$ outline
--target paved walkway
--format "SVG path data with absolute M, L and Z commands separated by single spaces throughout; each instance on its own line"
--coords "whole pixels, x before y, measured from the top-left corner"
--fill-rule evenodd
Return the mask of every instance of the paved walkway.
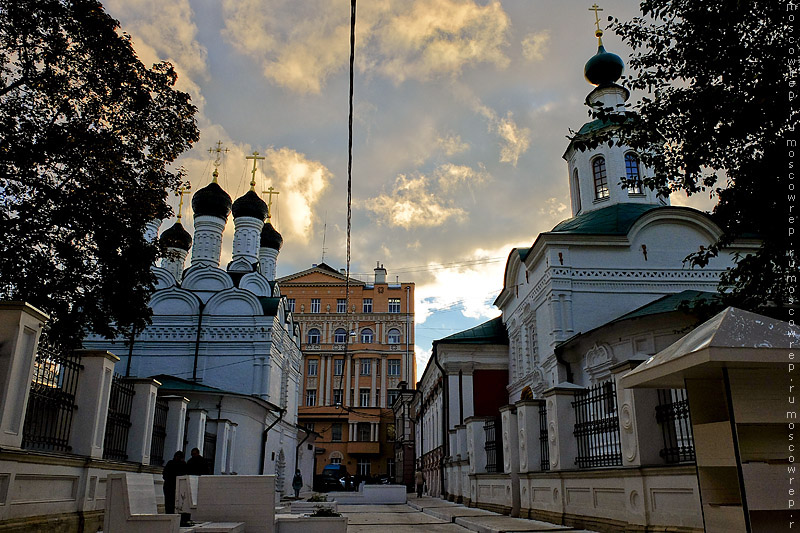
M 506 532 L 521 533 L 549 532 L 593 533 L 587 530 L 577 529 L 535 520 L 519 519 L 479 509 L 467 507 L 440 499 L 428 497 L 418 498 L 410 496 L 407 505 L 339 505 L 338 510 L 349 519 L 347 533 L 364 533 L 377 532 L 389 529 L 391 533 L 423 532 L 440 533 L 502 533 Z

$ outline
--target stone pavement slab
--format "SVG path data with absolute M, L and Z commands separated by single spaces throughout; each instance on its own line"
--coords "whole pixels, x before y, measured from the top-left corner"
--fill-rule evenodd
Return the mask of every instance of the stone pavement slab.
M 459 517 L 455 518 L 455 523 L 472 531 L 479 533 L 534 532 L 566 531 L 573 532 L 576 530 L 567 526 L 563 526 L 541 521 L 515 518 L 502 515 L 495 515 L 491 516 L 475 516 Z
M 460 506 L 448 507 L 434 507 L 428 508 L 423 512 L 434 517 L 439 518 L 447 522 L 454 522 L 454 519 L 458 517 L 485 516 L 497 516 L 497 513 L 481 509 L 464 507 L 459 505 Z
M 441 523 L 437 524 L 429 524 L 391 525 L 391 533 L 469 533 L 471 531 L 455 524 L 449 523 Z M 381 527 L 372 524 L 364 525 L 352 525 L 348 524 L 347 533 L 374 533 Z
M 376 527 L 393 525 L 420 525 L 419 530 L 421 531 L 426 529 L 427 525 L 448 523 L 442 520 L 426 514 L 417 512 L 413 513 L 343 513 L 348 519 L 348 524 L 359 525 L 372 525 Z
M 402 504 L 386 505 L 382 504 L 374 505 L 347 505 L 338 505 L 338 512 L 345 513 L 414 513 L 418 511 L 406 505 Z

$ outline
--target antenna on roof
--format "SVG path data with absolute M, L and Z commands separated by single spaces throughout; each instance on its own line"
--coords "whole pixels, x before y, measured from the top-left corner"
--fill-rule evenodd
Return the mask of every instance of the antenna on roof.
M 325 220 L 324 224 L 323 233 L 322 248 L 321 263 L 324 263 L 325 254 L 327 250 L 326 246 L 325 245 L 326 241 L 327 219 L 327 210 L 325 213 Z

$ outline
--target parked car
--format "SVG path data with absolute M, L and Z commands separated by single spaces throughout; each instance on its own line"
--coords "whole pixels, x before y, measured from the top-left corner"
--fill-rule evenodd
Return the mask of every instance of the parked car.
M 324 467 L 319 480 L 319 490 L 323 492 L 336 491 L 342 491 L 353 490 L 353 486 L 351 477 L 347 471 L 345 466 L 340 464 L 329 464 Z

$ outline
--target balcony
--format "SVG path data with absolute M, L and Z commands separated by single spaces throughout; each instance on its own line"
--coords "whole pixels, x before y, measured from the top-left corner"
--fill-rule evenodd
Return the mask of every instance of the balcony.
M 380 454 L 380 443 L 376 441 L 351 441 L 347 443 L 347 450 L 348 454 Z

